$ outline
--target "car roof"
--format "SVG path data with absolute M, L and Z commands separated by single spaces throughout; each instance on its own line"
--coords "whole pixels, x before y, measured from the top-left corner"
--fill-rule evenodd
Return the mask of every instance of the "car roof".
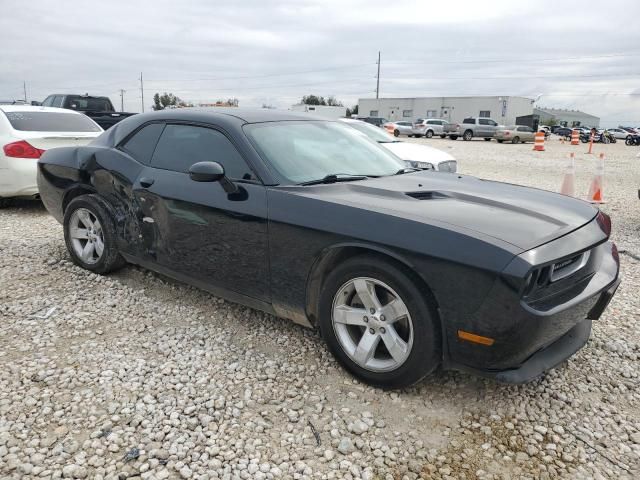
M 83 113 L 72 110 L 54 107 L 35 106 L 29 105 L 21 105 L 18 104 L 14 105 L 0 105 L 0 109 L 4 112 L 55 112 L 72 114 L 79 115 Z
M 171 120 L 196 121 L 206 121 L 219 120 L 223 118 L 233 117 L 248 123 L 256 123 L 276 121 L 293 121 L 297 120 L 326 121 L 331 121 L 313 114 L 293 112 L 284 110 L 240 108 L 234 107 L 189 107 L 185 108 L 168 109 L 136 115 L 140 120 L 148 121 L 155 117 L 160 117 Z

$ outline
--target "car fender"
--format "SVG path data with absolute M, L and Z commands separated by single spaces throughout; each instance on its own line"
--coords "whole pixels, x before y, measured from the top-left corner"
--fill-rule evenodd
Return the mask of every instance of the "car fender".
M 323 281 L 331 266 L 354 255 L 366 253 L 376 253 L 394 260 L 399 263 L 407 269 L 414 275 L 429 289 L 429 293 L 433 298 L 435 305 L 438 305 L 437 300 L 433 294 L 426 279 L 417 270 L 411 260 L 391 249 L 377 244 L 359 241 L 348 241 L 334 244 L 326 247 L 321 250 L 316 257 L 311 267 L 307 276 L 305 302 L 305 312 L 307 316 L 312 324 L 316 324 L 318 300 L 322 286 Z

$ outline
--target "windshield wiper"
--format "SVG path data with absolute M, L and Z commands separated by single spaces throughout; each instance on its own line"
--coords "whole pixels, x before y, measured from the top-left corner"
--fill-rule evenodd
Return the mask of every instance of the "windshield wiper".
M 322 178 L 308 181 L 297 184 L 304 186 L 308 185 L 328 184 L 340 182 L 349 181 L 363 180 L 371 177 L 364 175 L 343 174 L 337 173 L 339 174 L 329 174 Z
M 418 172 L 422 170 L 417 168 L 411 167 L 406 167 L 397 171 L 394 175 L 399 175 L 407 173 L 416 172 Z

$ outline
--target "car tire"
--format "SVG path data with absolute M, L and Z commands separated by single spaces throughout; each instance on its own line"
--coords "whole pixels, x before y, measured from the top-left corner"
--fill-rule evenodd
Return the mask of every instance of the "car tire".
M 393 132 L 394 137 L 399 137 L 400 133 L 399 130 L 395 129 Z
M 448 137 L 452 140 L 457 140 L 458 136 L 456 135 L 451 135 Z
M 425 132 L 425 137 L 428 138 L 432 138 L 434 134 L 435 133 L 431 130 L 427 130 L 426 134 Z
M 369 384 L 385 388 L 402 388 L 415 384 L 437 368 L 441 361 L 441 335 L 434 301 L 424 287 L 418 286 L 410 274 L 400 265 L 375 255 L 361 255 L 347 260 L 332 271 L 324 281 L 319 301 L 319 324 L 322 335 L 329 348 L 336 358 L 349 372 Z M 392 298 L 400 301 L 395 309 L 389 309 L 398 320 L 381 317 Z M 372 314 L 365 309 L 365 304 L 375 305 L 374 297 L 382 307 Z M 361 289 L 375 294 L 363 302 L 357 292 Z M 345 320 L 358 322 L 362 324 L 348 324 L 336 320 L 336 314 L 342 311 Z M 394 356 L 390 354 L 385 344 L 392 341 L 396 347 Z M 358 350 L 364 342 L 373 348 Z M 353 315 L 345 315 L 350 311 Z
M 504 141 L 505 140 L 500 140 L 500 139 L 496 141 L 499 143 L 503 143 Z
M 516 144 L 520 142 L 520 138 L 517 136 L 512 138 L 512 144 Z
M 10 206 L 12 202 L 12 199 L 10 198 L 0 198 L 0 209 L 5 208 Z
M 446 135 L 442 134 L 441 136 L 440 134 L 440 138 L 444 139 L 445 137 L 446 139 Z
M 473 136 L 473 132 L 470 130 L 466 130 L 463 135 L 463 139 L 464 141 L 468 141 L 472 140 Z
M 94 194 L 78 196 L 70 202 L 65 211 L 63 223 L 65 242 L 69 253 L 74 263 L 85 269 L 96 273 L 103 274 L 116 270 L 124 266 L 126 262 L 119 252 L 117 246 L 115 224 L 106 204 L 102 198 Z

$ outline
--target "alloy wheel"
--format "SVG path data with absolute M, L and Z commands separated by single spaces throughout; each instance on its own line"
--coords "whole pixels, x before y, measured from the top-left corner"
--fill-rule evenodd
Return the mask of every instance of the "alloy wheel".
M 75 254 L 84 262 L 88 264 L 94 264 L 98 262 L 102 256 L 104 251 L 104 236 L 101 224 L 98 219 L 90 210 L 83 208 L 79 208 L 73 212 L 70 219 L 69 226 L 69 233 L 71 241 Z
M 339 343 L 346 354 L 360 367 L 373 372 L 385 372 L 397 369 L 406 361 L 412 350 L 414 336 L 412 319 L 405 303 L 393 289 L 379 280 L 368 277 L 359 277 L 350 280 L 340 287 L 334 297 L 332 308 L 332 325 Z

